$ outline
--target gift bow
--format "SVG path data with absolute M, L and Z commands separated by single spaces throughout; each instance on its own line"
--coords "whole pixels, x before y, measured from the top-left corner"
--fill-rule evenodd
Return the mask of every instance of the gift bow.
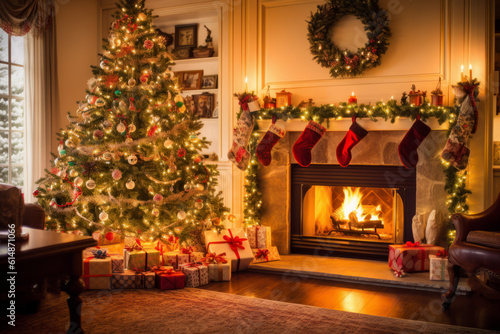
M 239 100 L 239 104 L 242 108 L 244 111 L 248 110 L 248 101 L 253 97 L 250 95 L 245 95 L 244 97 Z
M 93 250 L 92 253 L 96 259 L 105 259 L 108 255 L 106 250 L 103 251 L 99 249 L 100 250 Z
M 441 257 L 443 258 L 448 257 L 448 252 L 445 250 L 439 250 L 436 254 L 437 257 Z
M 419 241 L 415 242 L 415 243 L 408 241 L 406 243 L 407 248 L 408 247 L 419 247 L 421 246 Z
M 181 249 L 181 253 L 184 254 L 190 254 L 194 251 L 192 246 L 188 246 L 190 247 L 184 247 Z
M 208 264 L 215 263 L 227 263 L 227 260 L 222 257 L 227 255 L 226 254 L 225 252 L 218 255 L 217 256 L 215 252 L 213 253 L 211 253 L 207 254 L 207 256 L 199 260 Z
M 140 241 L 139 239 L 135 239 L 135 241 L 133 245 L 131 246 L 126 244 L 124 248 L 128 251 L 139 250 L 143 250 L 143 246 L 142 246 Z
M 155 273 L 159 275 L 166 274 L 171 275 L 169 274 L 174 274 L 176 272 L 175 270 L 171 268 L 167 269 L 164 269 L 160 266 L 155 266 L 150 269 L 155 272 Z
M 233 237 L 231 231 L 229 230 L 231 236 L 224 235 L 223 238 L 228 243 L 230 248 L 236 253 L 238 248 L 242 249 L 246 249 L 245 248 L 242 244 L 243 240 L 244 241 L 248 239 L 241 238 L 238 236 Z
M 268 260 L 269 262 L 268 256 L 270 253 L 271 252 L 267 249 L 258 249 L 257 253 L 256 254 L 256 258 L 265 258 L 267 262 Z
M 203 265 L 203 263 L 201 262 L 189 262 L 191 263 L 187 263 L 185 266 L 194 268 L 198 268 L 198 267 Z

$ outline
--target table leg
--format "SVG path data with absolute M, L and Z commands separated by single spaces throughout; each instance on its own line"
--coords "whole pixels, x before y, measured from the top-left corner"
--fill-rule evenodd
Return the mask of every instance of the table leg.
M 82 300 L 80 297 L 81 292 L 83 292 L 85 287 L 84 282 L 81 280 L 79 275 L 71 275 L 69 280 L 63 285 L 63 289 L 69 296 L 67 301 L 70 315 L 70 327 L 67 333 L 70 334 L 84 333 L 81 327 L 81 314 Z

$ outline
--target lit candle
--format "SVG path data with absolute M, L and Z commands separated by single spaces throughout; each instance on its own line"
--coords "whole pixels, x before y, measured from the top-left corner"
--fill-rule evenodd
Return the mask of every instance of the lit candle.
M 354 92 L 352 92 L 352 93 L 348 100 L 348 103 L 353 104 L 357 104 L 357 98 L 354 94 Z
M 247 86 L 248 79 L 249 78 L 245 77 L 245 92 L 249 91 L 248 90 L 248 84 Z
M 464 70 L 464 66 L 462 63 L 461 68 L 461 81 L 464 81 L 464 73 L 463 75 Z
M 473 65 L 469 64 L 469 79 L 472 80 L 472 66 Z

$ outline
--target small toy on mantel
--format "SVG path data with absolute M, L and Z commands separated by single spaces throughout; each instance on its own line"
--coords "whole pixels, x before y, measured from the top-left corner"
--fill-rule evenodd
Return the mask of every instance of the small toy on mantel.
M 443 93 L 441 89 L 441 77 L 439 77 L 439 81 L 437 87 L 436 85 L 436 89 L 431 92 L 431 105 L 436 106 L 442 106 L 443 104 Z
M 406 105 L 409 103 L 407 102 L 408 96 L 406 92 L 403 92 L 402 95 L 400 103 L 401 101 L 401 105 Z
M 410 104 L 412 104 L 416 106 L 419 106 L 425 103 L 426 91 L 422 91 L 418 90 L 417 92 L 416 87 L 414 83 L 411 87 L 411 91 L 409 92 Z

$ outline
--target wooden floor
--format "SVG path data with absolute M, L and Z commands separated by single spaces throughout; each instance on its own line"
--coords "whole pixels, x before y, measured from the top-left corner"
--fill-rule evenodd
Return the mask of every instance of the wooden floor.
M 500 330 L 500 301 L 492 301 L 476 294 L 464 296 L 457 296 L 449 310 L 442 310 L 440 297 L 440 293 L 406 289 L 323 280 L 284 275 L 277 275 L 248 272 L 233 273 L 231 282 L 214 282 L 200 288 L 239 295 L 307 305 L 337 310 L 387 317 L 416 320 L 469 327 Z

